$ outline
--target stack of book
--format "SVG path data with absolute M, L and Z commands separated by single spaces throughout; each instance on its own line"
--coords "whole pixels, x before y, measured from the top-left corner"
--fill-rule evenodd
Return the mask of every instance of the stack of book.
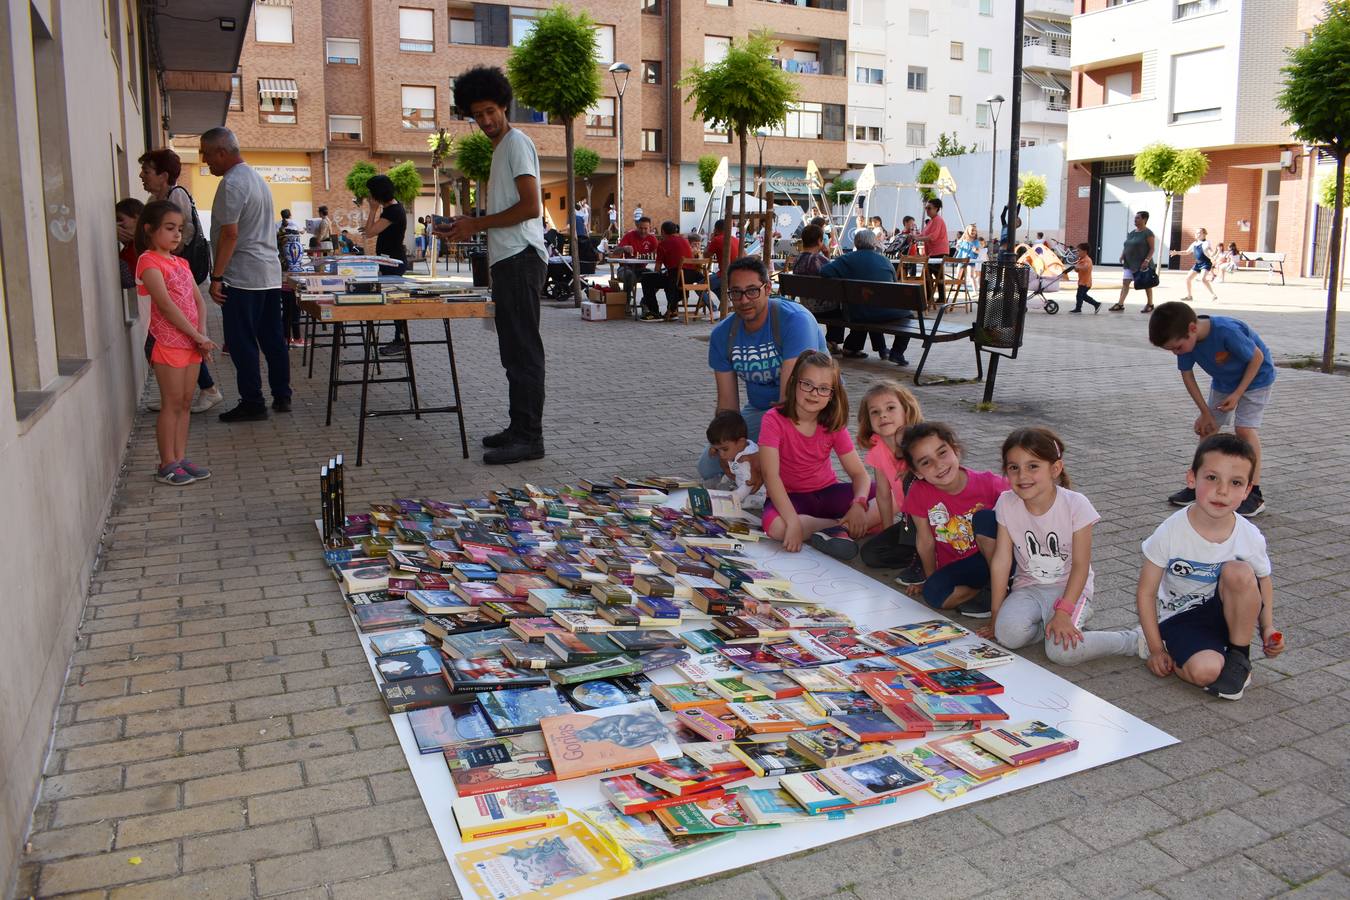
M 848 615 L 793 594 L 793 585 L 744 554 L 764 534 L 752 523 L 702 516 L 666 505 L 664 491 L 682 483 L 675 479 L 655 478 L 548 488 L 526 485 L 460 501 L 398 499 L 327 523 L 348 545 L 325 548 L 325 557 L 371 650 L 389 713 L 406 714 L 419 751 L 443 757 L 458 798 L 453 809 L 464 841 L 553 828 L 469 854 L 480 873 L 499 871 L 482 860 L 553 841 L 555 851 L 588 856 L 599 872 L 651 865 L 751 830 L 835 819 L 921 791 L 939 799 L 952 798 L 1078 746 L 1075 740 L 1042 721 L 1011 724 L 998 702 L 1004 687 L 989 672 L 1015 658 L 945 619 L 904 622 L 882 629 L 858 629 Z M 595 786 L 595 803 L 576 809 L 584 823 L 571 822 L 547 785 L 576 778 Z

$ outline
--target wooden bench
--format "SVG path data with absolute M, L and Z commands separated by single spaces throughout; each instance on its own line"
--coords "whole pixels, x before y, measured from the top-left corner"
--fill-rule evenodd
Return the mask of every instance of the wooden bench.
M 1279 275 L 1282 286 L 1285 285 L 1285 277 L 1283 267 L 1287 254 L 1283 252 L 1254 252 L 1240 251 L 1237 271 L 1251 270 L 1267 272 L 1267 284 L 1271 282 L 1275 274 Z
M 782 295 L 829 304 L 838 304 L 838 312 L 817 314 L 817 319 L 826 325 L 834 325 L 912 338 L 922 342 L 923 352 L 912 378 L 916 386 L 921 384 L 921 375 L 930 351 L 934 344 L 970 339 L 975 345 L 978 378 L 983 378 L 983 365 L 973 323 L 946 323 L 942 321 L 946 309 L 940 308 L 932 319 L 927 318 L 923 285 L 826 278 L 785 273 L 780 276 L 779 285 Z M 850 315 L 850 306 L 865 306 L 911 312 L 911 318 L 898 322 L 882 323 L 854 321 Z

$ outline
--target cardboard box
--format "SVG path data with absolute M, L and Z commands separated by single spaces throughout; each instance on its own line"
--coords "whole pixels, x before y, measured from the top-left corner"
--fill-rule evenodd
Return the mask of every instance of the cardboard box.
M 609 313 L 610 307 L 603 303 L 599 303 L 583 301 L 581 305 L 581 317 L 583 321 L 605 321 L 610 319 Z
M 590 302 L 613 306 L 627 307 L 628 303 L 627 293 L 622 290 L 608 290 L 592 287 L 587 290 L 587 296 Z

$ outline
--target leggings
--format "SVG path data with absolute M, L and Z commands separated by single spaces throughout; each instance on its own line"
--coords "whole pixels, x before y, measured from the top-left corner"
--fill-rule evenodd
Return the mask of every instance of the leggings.
M 1061 595 L 1063 584 L 1035 584 L 1010 591 L 999 611 L 995 623 L 995 639 L 1008 649 L 1017 649 L 1044 639 L 1044 648 L 1049 661 L 1061 665 L 1073 665 L 1109 655 L 1134 655 L 1138 638 L 1132 631 L 1082 631 L 1082 640 L 1074 647 L 1066 647 L 1055 643 L 1044 635 L 1046 626 L 1054 614 L 1054 604 Z M 1072 616 L 1073 624 L 1081 630 L 1081 622 L 1087 617 L 1090 607 L 1089 598 L 1085 595 L 1079 599 Z

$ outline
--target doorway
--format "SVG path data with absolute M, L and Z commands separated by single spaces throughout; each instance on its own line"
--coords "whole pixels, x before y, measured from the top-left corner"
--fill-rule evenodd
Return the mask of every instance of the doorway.
M 1260 222 L 1257 245 L 1257 252 L 1277 252 L 1276 241 L 1278 225 L 1280 185 L 1280 169 L 1271 169 L 1261 172 L 1262 195 L 1260 202 Z

